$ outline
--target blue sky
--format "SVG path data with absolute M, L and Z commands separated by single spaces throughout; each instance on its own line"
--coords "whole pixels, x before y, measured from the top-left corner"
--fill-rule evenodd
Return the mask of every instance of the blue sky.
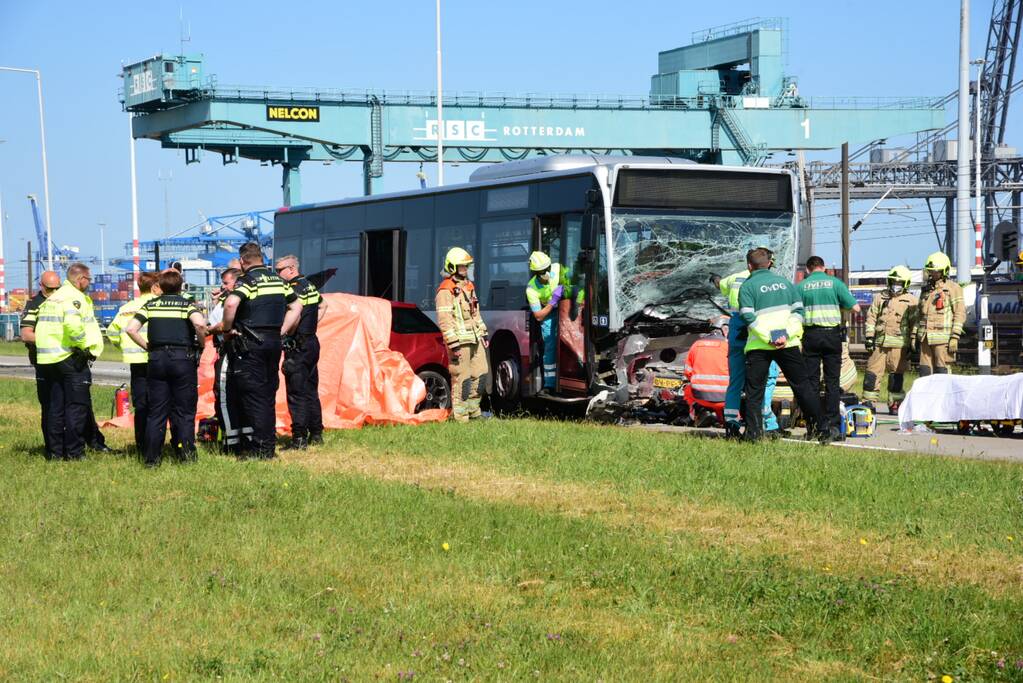
M 426 90 L 435 88 L 433 0 L 335 2 L 96 3 L 7 0 L 0 2 L 0 65 L 42 69 L 46 101 L 52 216 L 55 243 L 79 245 L 85 254 L 99 255 L 98 223 L 106 223 L 106 254 L 118 253 L 131 235 L 127 119 L 117 100 L 121 63 L 179 50 L 179 7 L 192 30 L 187 52 L 203 52 L 207 70 L 223 83 L 240 84 Z M 658 51 L 689 44 L 691 31 L 754 17 L 784 16 L 789 19 L 789 72 L 798 76 L 802 95 L 944 95 L 956 86 L 959 0 L 861 0 L 857 2 L 734 1 L 720 5 L 686 0 L 633 0 L 627 3 L 519 0 L 513 3 L 444 0 L 445 90 L 646 94 Z M 224 167 L 216 156 L 186 167 L 183 154 L 146 141 L 137 143 L 141 238 L 164 235 L 164 189 L 169 195 L 169 223 L 173 232 L 210 216 L 280 205 L 280 171 L 248 160 Z M 43 194 L 34 78 L 0 72 L 0 168 L 9 286 L 23 286 L 25 241 L 33 232 L 27 193 Z M 925 212 L 877 217 L 853 242 L 853 266 L 883 267 L 896 260 L 917 261 L 936 247 Z M 360 164 L 303 166 L 303 201 L 319 201 L 361 194 Z M 821 203 L 820 252 L 830 263 L 838 260 L 836 205 Z M 415 165 L 389 164 L 377 191 L 394 191 L 417 186 Z M 975 0 L 972 15 L 974 55 L 984 50 L 991 4 Z M 468 177 L 470 165 L 447 170 L 448 183 Z M 1017 139 L 1018 115 L 1009 124 L 1009 143 Z

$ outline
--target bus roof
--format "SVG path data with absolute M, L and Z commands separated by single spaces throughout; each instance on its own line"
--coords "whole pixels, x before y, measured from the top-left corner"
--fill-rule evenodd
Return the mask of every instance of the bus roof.
M 592 173 L 599 167 L 608 168 L 619 165 L 667 165 L 704 168 L 727 171 L 775 173 L 789 173 L 783 169 L 771 169 L 759 167 L 737 167 L 698 163 L 687 159 L 653 156 L 599 155 L 570 154 L 566 155 L 554 155 L 487 165 L 474 171 L 470 176 L 469 182 L 439 187 L 420 188 L 390 193 L 349 198 L 278 208 L 277 214 L 395 199 L 439 194 L 544 179 Z

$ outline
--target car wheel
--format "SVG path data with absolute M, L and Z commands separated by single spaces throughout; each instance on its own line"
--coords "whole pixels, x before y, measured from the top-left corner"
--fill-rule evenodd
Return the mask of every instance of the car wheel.
M 424 370 L 417 373 L 418 377 L 424 381 L 427 393 L 426 398 L 416 407 L 416 413 L 429 409 L 451 409 L 451 392 L 448 380 L 440 373 L 430 370 Z
M 492 369 L 492 378 L 491 405 L 495 412 L 503 414 L 511 413 L 518 409 L 520 401 L 521 373 L 518 359 L 512 355 L 508 355 L 496 362 Z

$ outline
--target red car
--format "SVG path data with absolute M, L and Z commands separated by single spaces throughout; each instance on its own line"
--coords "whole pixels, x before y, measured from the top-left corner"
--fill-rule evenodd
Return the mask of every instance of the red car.
M 391 331 L 389 345 L 391 349 L 402 353 L 418 376 L 424 381 L 427 391 L 426 399 L 417 406 L 417 411 L 433 408 L 451 408 L 450 376 L 448 370 L 448 353 L 438 326 L 414 304 L 391 301 L 392 310 Z

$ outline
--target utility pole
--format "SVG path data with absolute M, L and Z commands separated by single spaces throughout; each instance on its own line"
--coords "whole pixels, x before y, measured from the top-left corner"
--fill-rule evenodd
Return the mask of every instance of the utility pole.
M 100 266 L 100 270 L 101 274 L 105 274 L 105 231 L 106 223 L 102 222 L 98 223 L 100 235 L 100 250 L 101 252 L 100 257 L 101 261 Z
M 959 68 L 957 155 L 957 189 L 956 193 L 957 237 L 956 265 L 958 282 L 962 285 L 971 283 L 971 268 L 974 261 L 975 239 L 970 240 L 973 229 L 970 219 L 970 176 L 969 149 L 970 126 L 969 107 L 969 0 L 961 0 L 960 15 L 960 43 Z M 973 241 L 974 249 L 970 249 Z
M 444 186 L 443 147 L 444 128 L 442 94 L 442 59 L 441 36 L 441 0 L 436 0 L 436 60 L 437 82 L 437 162 L 438 186 Z
M 848 285 L 850 278 L 850 213 L 849 178 L 849 146 L 846 142 L 842 144 L 841 153 L 841 229 L 843 281 Z
M 993 344 L 993 327 L 988 316 L 989 297 L 987 291 L 987 275 L 983 250 L 983 236 L 981 218 L 983 211 L 982 194 L 981 139 L 981 93 L 984 59 L 978 59 L 970 62 L 978 67 L 976 85 L 974 140 L 975 168 L 975 217 L 976 265 L 982 267 L 982 279 L 978 299 L 979 310 L 978 321 L 978 374 L 991 374 L 991 348 Z
M 133 283 L 134 296 L 138 296 L 140 292 L 138 288 L 138 279 L 140 272 L 140 268 L 138 211 L 135 148 L 132 127 L 133 117 L 130 113 L 128 118 L 129 124 L 130 166 L 131 204 L 132 246 L 133 270 Z
M 4 220 L 2 201 L 2 194 L 0 194 L 0 311 L 4 311 L 8 308 L 5 277 L 6 277 L 6 271 L 4 258 L 3 243 L 3 218 Z
M 168 171 L 165 176 L 162 170 L 158 172 L 158 180 L 162 182 L 164 186 L 164 208 L 165 238 L 170 236 L 169 202 L 169 184 L 173 177 L 172 175 L 172 171 Z
M 32 297 L 33 285 L 33 270 L 32 247 L 31 239 L 26 240 L 27 254 L 27 258 L 26 262 L 27 266 L 27 298 Z

